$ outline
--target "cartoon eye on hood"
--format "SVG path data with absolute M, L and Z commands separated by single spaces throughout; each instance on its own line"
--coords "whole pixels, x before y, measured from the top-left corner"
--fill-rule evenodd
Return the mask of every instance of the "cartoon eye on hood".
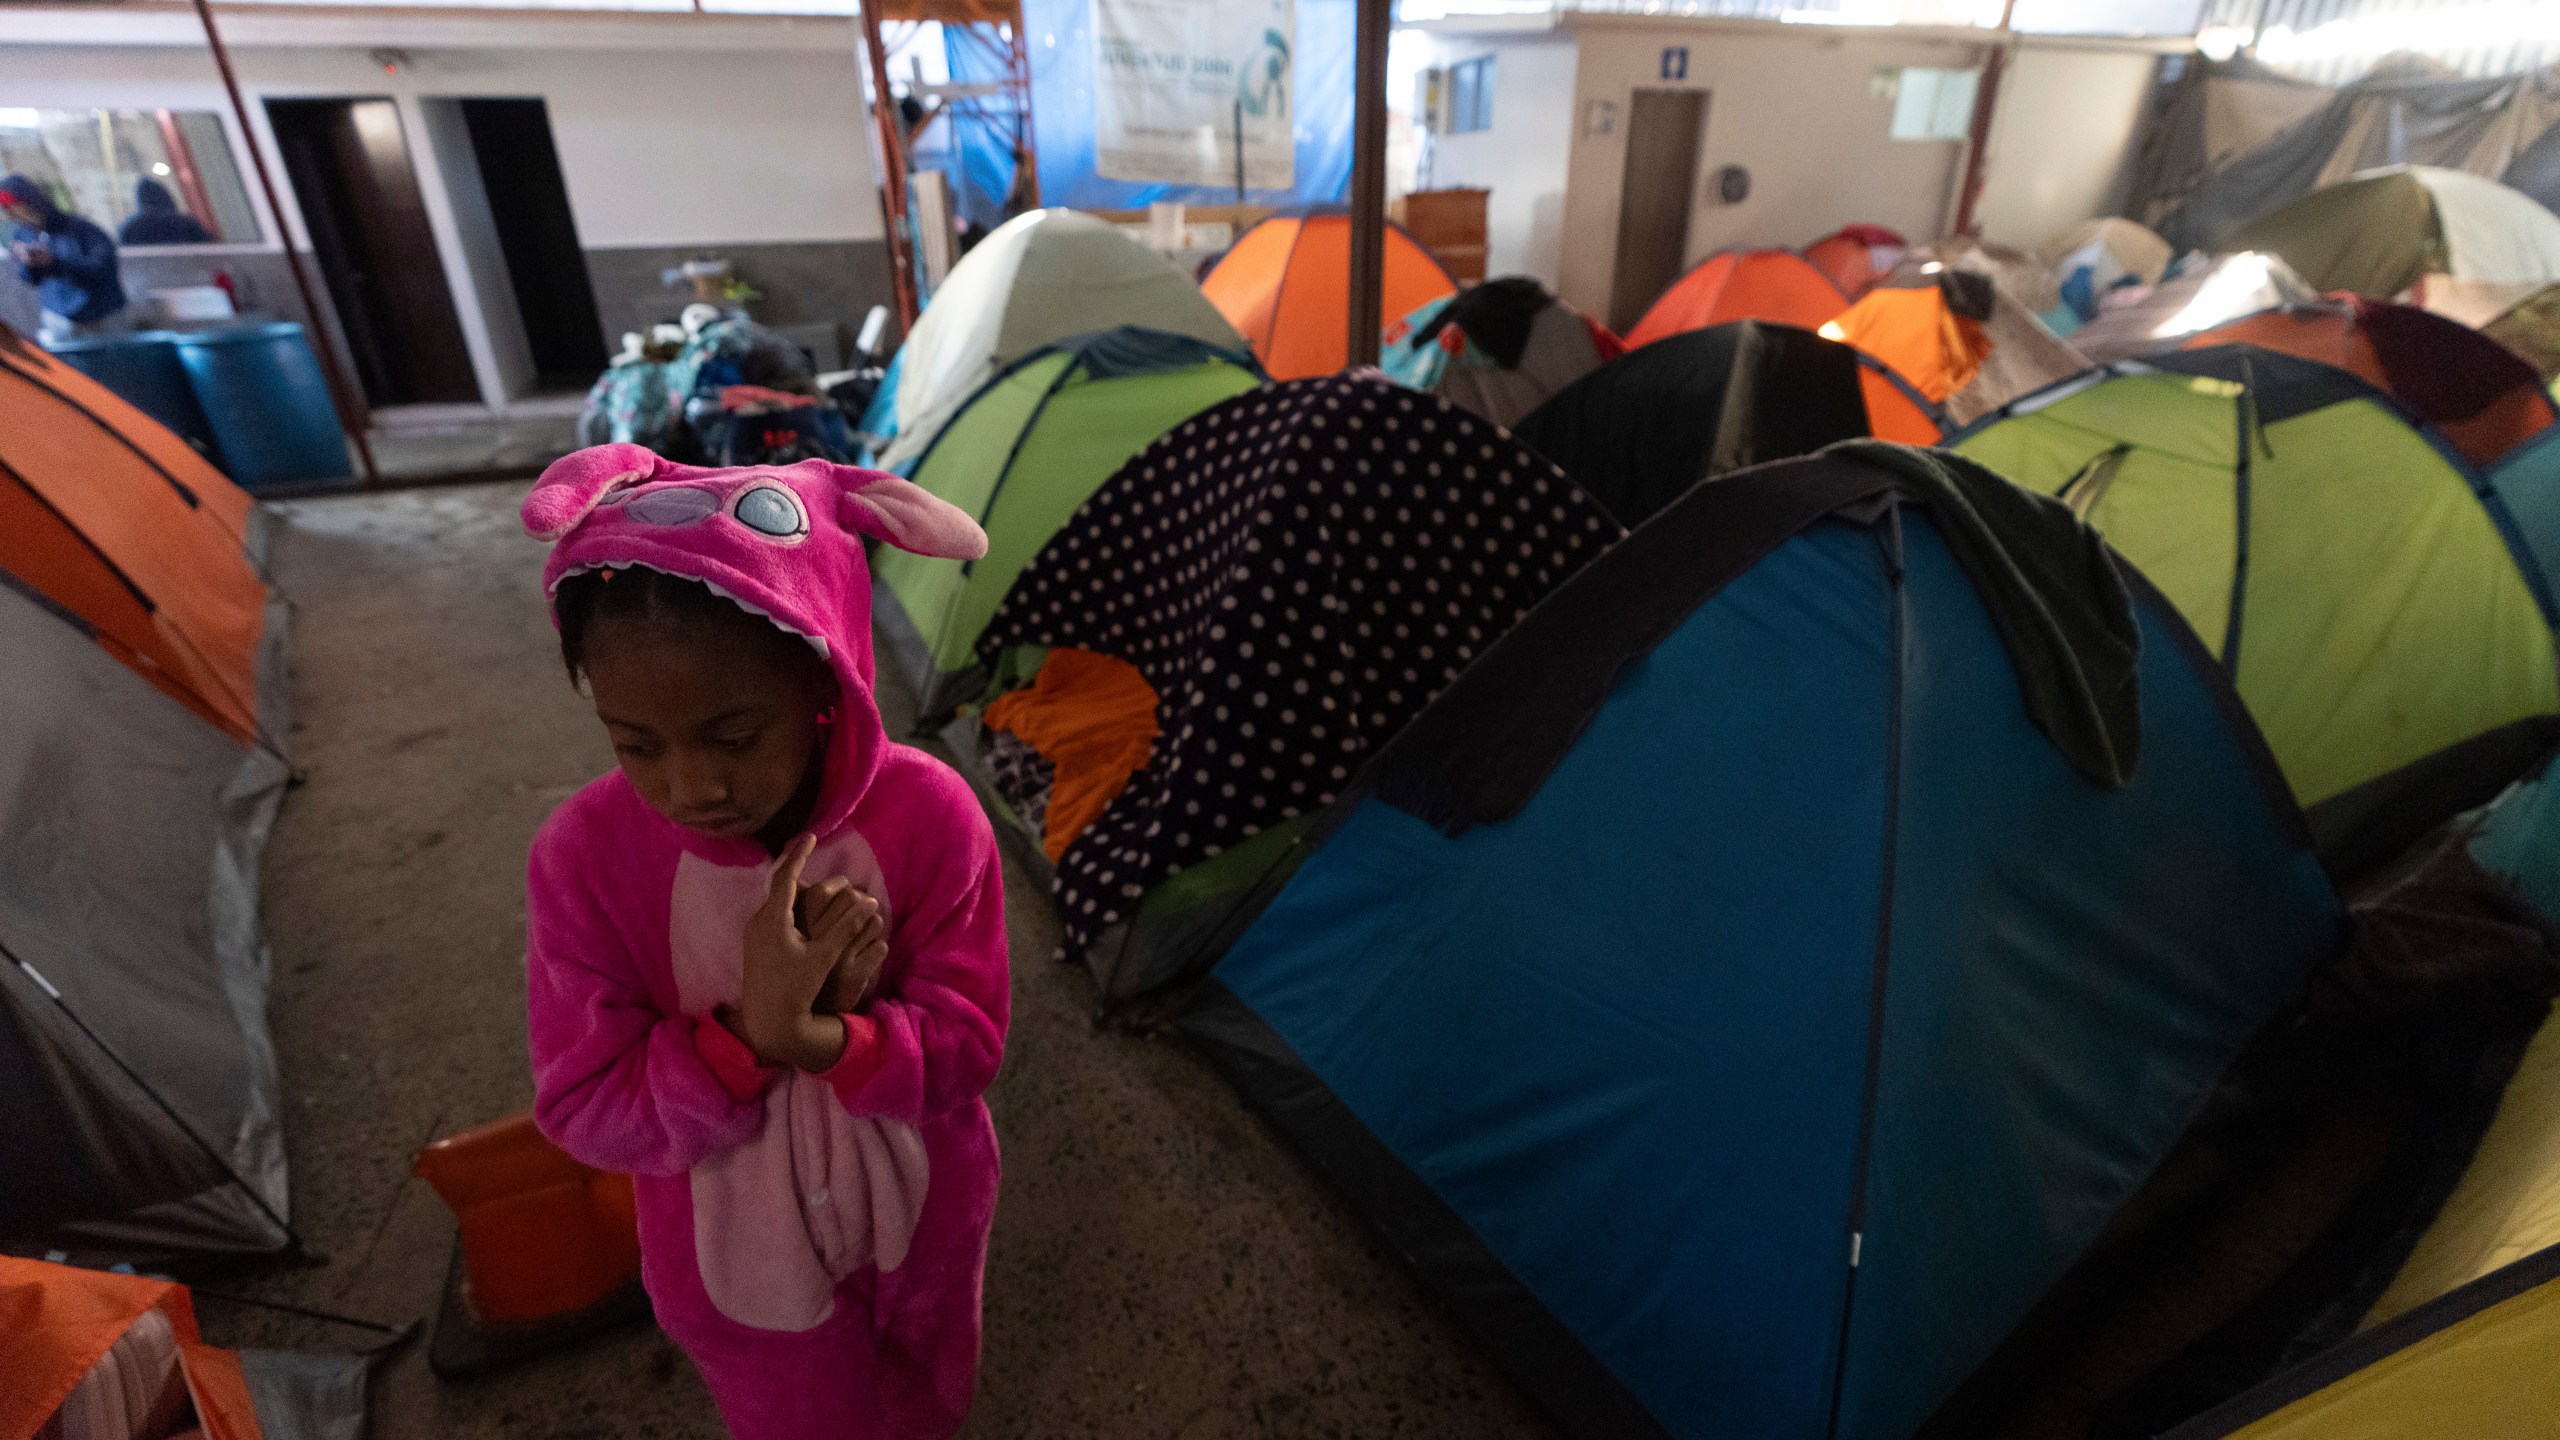
M 809 535 L 809 522 L 798 497 L 787 487 L 771 484 L 757 484 L 742 490 L 732 502 L 730 513 L 742 526 L 759 535 L 783 543 L 795 543 Z
M 696 486 L 661 486 L 640 492 L 624 505 L 624 512 L 631 520 L 648 525 L 674 527 L 697 522 L 720 510 L 720 498 L 716 492 Z

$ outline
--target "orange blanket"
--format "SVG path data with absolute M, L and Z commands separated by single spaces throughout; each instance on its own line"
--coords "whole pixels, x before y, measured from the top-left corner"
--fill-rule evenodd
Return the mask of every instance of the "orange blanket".
M 987 707 L 984 718 L 989 728 L 1010 732 L 1037 750 L 1053 766 L 1054 782 L 1046 812 L 1043 851 L 1056 863 L 1068 847 L 1105 810 L 1149 760 L 1158 731 L 1158 696 L 1135 668 L 1122 660 L 1090 651 L 1052 648 L 1032 687 L 1002 695 Z

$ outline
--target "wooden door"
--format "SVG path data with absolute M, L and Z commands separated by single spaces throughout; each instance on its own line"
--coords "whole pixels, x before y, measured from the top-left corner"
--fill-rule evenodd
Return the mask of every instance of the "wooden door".
M 1708 91 L 1637 88 L 1632 95 L 1608 323 L 1621 334 L 1633 327 L 1651 305 L 1683 273 L 1709 101 Z
M 268 115 L 312 246 L 368 398 L 373 405 L 470 402 L 481 399 L 396 107 L 389 99 L 268 100 Z

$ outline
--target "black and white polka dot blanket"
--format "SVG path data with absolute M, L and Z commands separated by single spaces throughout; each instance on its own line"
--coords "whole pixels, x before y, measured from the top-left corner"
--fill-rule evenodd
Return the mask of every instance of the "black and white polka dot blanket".
M 1370 750 L 1390 737 L 1538 601 L 1623 533 L 1557 469 L 1487 422 L 1367 371 L 1280 383 L 1237 396 L 1200 414 L 1143 450 L 1094 495 L 1027 568 L 979 642 L 982 658 L 1021 642 L 1097 650 L 1135 664 L 1159 696 L 1160 738 L 1148 765 L 1061 857 L 1056 884 L 1069 956 L 1128 914 L 1149 887 L 1271 826 L 1331 802 Z

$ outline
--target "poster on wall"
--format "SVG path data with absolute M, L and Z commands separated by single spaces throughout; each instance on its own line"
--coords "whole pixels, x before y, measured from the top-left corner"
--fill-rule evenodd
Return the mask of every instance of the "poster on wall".
M 1092 0 L 1096 174 L 1109 179 L 1193 185 L 1234 185 L 1241 160 L 1244 184 L 1251 189 L 1286 189 L 1294 186 L 1294 134 L 1290 104 L 1295 38 L 1295 0 Z

